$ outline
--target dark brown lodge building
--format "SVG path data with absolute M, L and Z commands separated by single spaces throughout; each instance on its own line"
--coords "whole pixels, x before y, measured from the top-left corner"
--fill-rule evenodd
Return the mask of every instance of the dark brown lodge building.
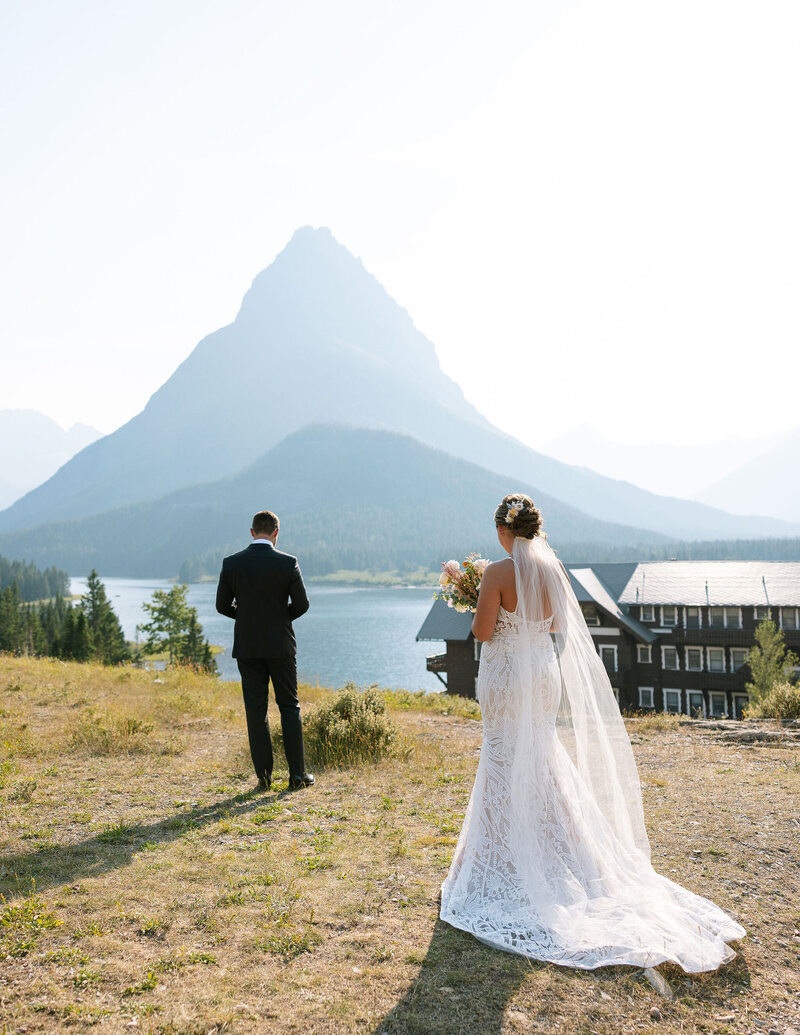
M 607 670 L 620 707 L 624 710 L 659 710 L 701 716 L 727 716 L 741 718 L 748 699 L 745 685 L 750 676 L 746 663 L 758 622 L 770 617 L 783 631 L 787 647 L 800 654 L 800 562 L 722 561 L 673 561 L 649 563 L 608 563 L 567 565 L 572 584 L 595 644 Z M 449 692 L 474 697 L 480 646 L 471 633 L 472 614 L 451 610 L 443 600 L 436 600 L 417 636 L 417 640 L 445 641 L 446 652 L 427 657 L 427 669 L 434 672 Z

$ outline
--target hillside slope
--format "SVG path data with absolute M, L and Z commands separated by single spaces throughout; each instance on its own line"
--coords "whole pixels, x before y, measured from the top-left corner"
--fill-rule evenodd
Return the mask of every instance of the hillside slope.
M 531 493 L 541 507 L 555 546 L 576 542 L 600 545 L 659 545 L 667 540 L 656 533 L 596 520 L 540 492 L 520 478 L 512 480 L 426 446 L 410 437 L 388 432 L 317 425 L 291 435 L 235 477 L 183 489 L 150 502 L 129 505 L 83 519 L 53 523 L 35 529 L 0 535 L 0 553 L 63 565 L 76 574 L 95 567 L 105 575 L 173 576 L 185 561 L 194 565 L 194 571 L 216 573 L 222 555 L 247 545 L 250 519 L 256 510 L 266 507 L 279 513 L 282 524 L 280 548 L 299 555 L 307 574 L 322 574 L 342 568 L 411 571 L 422 566 L 432 571 L 447 557 L 478 550 L 495 556 L 498 551 L 493 522 L 494 509 L 505 494 L 518 489 Z

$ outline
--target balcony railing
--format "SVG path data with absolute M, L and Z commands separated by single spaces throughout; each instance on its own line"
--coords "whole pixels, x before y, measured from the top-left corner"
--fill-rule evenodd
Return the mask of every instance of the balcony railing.
M 447 668 L 447 653 L 442 653 L 436 655 L 428 656 L 426 660 L 426 665 L 427 671 L 435 673 L 446 672 Z

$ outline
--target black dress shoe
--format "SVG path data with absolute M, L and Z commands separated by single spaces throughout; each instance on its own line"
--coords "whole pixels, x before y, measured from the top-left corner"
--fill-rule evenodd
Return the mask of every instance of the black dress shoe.
M 312 786 L 315 782 L 315 777 L 309 773 L 305 773 L 301 776 L 290 776 L 288 783 L 288 790 L 298 790 L 302 788 Z
M 260 792 L 265 792 L 271 790 L 271 780 L 268 776 L 259 777 L 257 785 L 256 790 Z

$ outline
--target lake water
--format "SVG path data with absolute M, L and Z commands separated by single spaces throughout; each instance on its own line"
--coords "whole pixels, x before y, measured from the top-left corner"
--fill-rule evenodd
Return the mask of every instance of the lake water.
M 442 690 L 442 685 L 433 674 L 426 671 L 425 656 L 445 649 L 443 644 L 415 642 L 415 637 L 431 606 L 433 589 L 381 589 L 322 586 L 311 583 L 307 587 L 311 609 L 293 624 L 298 644 L 298 672 L 301 679 L 338 688 L 350 679 L 360 685 L 377 683 L 385 687 L 432 691 Z M 216 583 L 200 583 L 189 586 L 188 601 L 196 610 L 207 640 L 224 648 L 217 660 L 222 679 L 239 680 L 236 662 L 230 655 L 234 622 L 215 611 Z M 146 620 L 141 604 L 150 599 L 155 589 L 170 589 L 173 584 L 167 580 L 103 578 L 107 593 L 129 640 L 136 640 L 136 625 Z M 71 585 L 72 594 L 82 594 L 87 586 L 85 578 L 72 578 Z

